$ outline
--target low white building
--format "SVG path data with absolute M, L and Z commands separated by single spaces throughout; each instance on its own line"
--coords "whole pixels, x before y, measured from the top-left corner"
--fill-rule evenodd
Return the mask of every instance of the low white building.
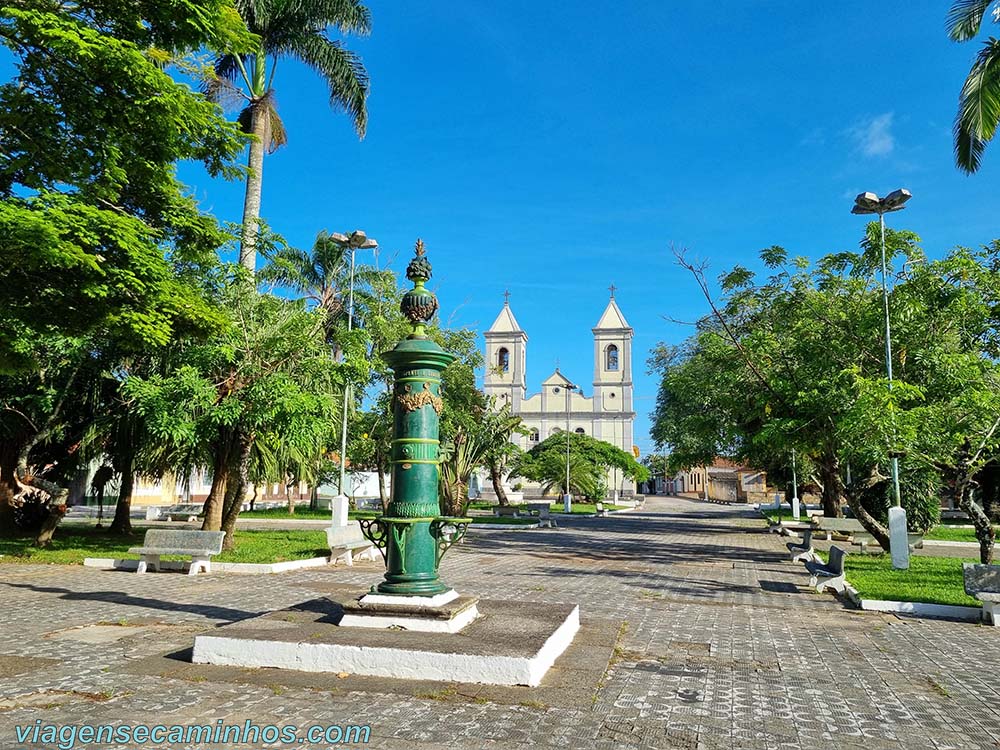
M 510 404 L 513 413 L 521 417 L 530 434 L 513 439 L 523 450 L 529 450 L 540 441 L 567 428 L 577 433 L 586 434 L 612 444 L 629 453 L 633 452 L 633 422 L 632 341 L 634 334 L 613 296 L 593 329 L 594 361 L 592 395 L 586 396 L 565 387 L 573 383 L 557 369 L 542 382 L 540 391 L 529 395 L 527 391 L 527 334 L 519 325 L 507 301 L 485 336 L 486 373 L 483 381 L 486 396 L 495 398 L 498 405 Z M 623 495 L 634 495 L 635 484 L 615 469 L 608 473 L 608 488 Z

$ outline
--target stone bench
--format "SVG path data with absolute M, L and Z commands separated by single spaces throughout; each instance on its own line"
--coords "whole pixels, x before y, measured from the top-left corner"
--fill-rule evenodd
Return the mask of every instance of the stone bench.
M 984 619 L 995 627 L 1000 627 L 1000 565 L 990 565 L 967 563 L 963 563 L 963 569 L 964 585 L 966 593 L 982 602 Z
M 537 517 L 539 521 L 539 527 L 557 527 L 556 522 L 551 512 L 550 503 L 528 503 L 526 506 L 528 514 L 532 517 Z
M 519 511 L 518 507 L 509 505 L 493 505 L 493 514 L 497 517 L 510 517 L 515 518 L 519 517 Z
M 847 553 L 841 548 L 835 545 L 830 548 L 829 560 L 826 564 L 818 560 L 805 560 L 805 565 L 810 575 L 810 586 L 815 587 L 821 594 L 827 587 L 839 592 L 845 591 L 846 581 L 844 567 L 844 561 Z
M 608 511 L 605 507 L 604 502 L 598 502 L 595 504 L 596 514 L 599 517 L 608 517 Z
M 825 534 L 825 539 L 831 539 L 833 532 L 850 538 L 852 544 L 860 547 L 862 552 L 866 552 L 869 545 L 875 544 L 875 539 L 865 528 L 859 520 L 852 518 L 835 518 L 818 517 L 811 519 L 815 530 Z M 919 534 L 908 534 L 908 544 L 911 551 L 923 546 L 923 536 Z
M 803 536 L 801 542 L 787 542 L 786 546 L 790 553 L 792 562 L 815 560 L 817 556 L 813 548 L 812 541 L 813 528 L 806 528 L 803 532 Z
M 331 526 L 326 529 L 327 542 L 330 550 L 330 563 L 335 564 L 342 561 L 348 566 L 352 566 L 354 558 L 376 560 L 376 548 L 372 542 L 364 538 L 358 521 L 353 520 L 342 526 Z
M 136 573 L 145 573 L 148 566 L 158 572 L 160 568 L 160 557 L 164 555 L 191 556 L 191 563 L 188 570 L 188 575 L 194 575 L 201 571 L 209 574 L 211 556 L 220 554 L 225 536 L 225 531 L 208 531 L 181 529 L 149 529 L 144 536 L 143 546 L 130 548 L 129 553 L 141 555 Z
M 192 522 L 196 522 L 203 510 L 203 505 L 199 503 L 186 503 L 173 505 L 163 509 L 160 512 L 160 518 L 168 521 L 181 520 Z

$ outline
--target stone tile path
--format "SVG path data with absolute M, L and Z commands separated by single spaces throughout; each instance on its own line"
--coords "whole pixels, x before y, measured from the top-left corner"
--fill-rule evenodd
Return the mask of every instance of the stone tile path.
M 518 747 L 613 748 L 1000 748 L 1000 629 L 851 611 L 831 596 L 809 592 L 803 569 L 788 562 L 783 540 L 767 533 L 749 510 L 677 499 L 650 498 L 643 511 L 598 519 L 573 519 L 554 530 L 477 532 L 445 558 L 443 576 L 458 589 L 487 597 L 580 603 L 583 616 L 620 635 L 615 655 L 599 687 L 573 707 L 545 705 L 528 688 L 511 690 L 498 701 L 452 685 L 424 694 L 388 681 L 344 679 L 341 687 L 276 673 L 245 682 L 167 677 L 134 668 L 159 654 L 183 652 L 198 631 L 307 600 L 333 584 L 367 585 L 379 579 L 381 566 L 369 564 L 258 577 L 214 574 L 192 578 L 168 574 L 142 576 L 77 567 L 0 565 L 0 750 L 16 747 L 12 726 L 41 720 L 60 723 L 241 723 L 247 719 L 273 724 L 371 724 L 370 748 L 514 748 Z

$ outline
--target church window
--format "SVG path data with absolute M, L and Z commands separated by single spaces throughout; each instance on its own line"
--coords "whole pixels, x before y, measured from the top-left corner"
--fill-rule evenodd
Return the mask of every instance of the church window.
M 497 365 L 501 372 L 505 372 L 509 371 L 510 356 L 509 351 L 505 348 L 499 348 L 497 355 Z
M 529 434 L 529 442 L 535 443 L 539 442 L 539 438 L 540 436 L 538 428 L 532 428 Z
M 582 428 L 576 428 L 575 433 L 578 434 L 585 434 L 585 430 Z
M 617 371 L 619 368 L 619 354 L 617 346 L 611 343 L 606 349 L 606 370 L 611 371 Z

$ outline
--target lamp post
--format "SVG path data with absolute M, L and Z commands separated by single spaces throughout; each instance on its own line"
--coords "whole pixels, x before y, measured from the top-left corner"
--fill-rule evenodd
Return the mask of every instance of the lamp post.
M 349 235 L 334 232 L 331 236 L 332 241 L 342 248 L 350 250 L 350 266 L 348 290 L 347 324 L 349 333 L 353 328 L 354 306 L 354 290 L 355 254 L 358 249 L 373 249 L 378 247 L 377 241 L 372 238 L 368 238 L 362 230 L 356 230 Z M 352 389 L 349 380 L 345 384 L 343 399 L 341 439 L 340 466 L 338 485 L 338 492 L 339 496 L 345 496 L 344 489 L 346 470 L 346 455 L 348 408 Z
M 912 195 L 907 189 L 898 189 L 881 198 L 870 192 L 859 194 L 852 209 L 852 214 L 863 215 L 878 214 L 880 225 L 881 267 L 885 333 L 885 359 L 889 391 L 893 386 L 892 356 L 885 242 L 885 227 L 884 214 L 901 210 Z M 893 567 L 899 569 L 907 569 L 909 565 L 909 551 L 906 533 L 906 514 L 901 505 L 899 479 L 898 456 L 897 451 L 891 450 L 890 457 L 894 504 L 889 510 L 890 549 Z
M 796 455 L 795 449 L 792 449 L 792 481 L 793 487 L 792 510 L 794 520 L 800 520 L 800 502 L 797 491 L 797 478 Z
M 565 493 L 563 497 L 564 505 L 564 510 L 567 514 L 572 512 L 572 494 L 570 488 L 570 451 L 571 411 L 571 393 L 575 390 L 580 390 L 578 385 L 568 383 L 564 386 L 566 393 L 566 473 Z

